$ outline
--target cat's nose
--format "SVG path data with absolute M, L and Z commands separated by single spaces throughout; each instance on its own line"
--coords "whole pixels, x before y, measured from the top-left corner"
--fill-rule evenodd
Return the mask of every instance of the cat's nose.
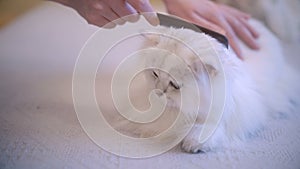
M 156 91 L 156 93 L 159 97 L 163 95 L 164 93 L 161 91 Z

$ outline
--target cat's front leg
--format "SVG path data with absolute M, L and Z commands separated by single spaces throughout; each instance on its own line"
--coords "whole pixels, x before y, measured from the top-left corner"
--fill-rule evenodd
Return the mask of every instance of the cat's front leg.
M 203 145 L 205 144 L 200 143 L 200 139 L 199 139 L 201 132 L 202 128 L 202 124 L 195 124 L 189 133 L 183 140 L 181 144 L 181 148 L 186 152 L 191 153 L 200 153 L 208 151 L 208 148 Z

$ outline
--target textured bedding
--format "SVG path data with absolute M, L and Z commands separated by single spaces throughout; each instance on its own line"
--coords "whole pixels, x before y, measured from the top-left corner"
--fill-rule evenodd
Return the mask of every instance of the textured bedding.
M 222 150 L 195 155 L 182 152 L 179 146 L 159 156 L 143 159 L 131 159 L 116 156 L 105 151 L 92 142 L 82 129 L 77 118 L 73 107 L 71 91 L 72 81 L 72 74 L 75 62 L 80 49 L 91 34 L 97 29 L 93 26 L 89 26 L 82 20 L 78 20 L 77 15 L 71 10 L 53 3 L 47 2 L 20 18 L 10 25 L 0 30 L 0 153 L 0 169 L 21 168 L 25 169 L 42 168 L 94 168 L 111 169 L 124 168 L 139 169 L 168 168 L 172 169 L 187 168 L 191 169 L 196 168 L 237 168 L 250 169 L 254 168 L 287 169 L 300 169 L 300 120 L 299 109 L 295 110 L 294 116 L 279 116 L 268 123 L 266 128 L 251 136 L 248 141 L 239 145 L 228 145 Z M 285 52 L 288 58 L 295 66 L 299 65 L 299 44 L 290 44 L 284 43 Z

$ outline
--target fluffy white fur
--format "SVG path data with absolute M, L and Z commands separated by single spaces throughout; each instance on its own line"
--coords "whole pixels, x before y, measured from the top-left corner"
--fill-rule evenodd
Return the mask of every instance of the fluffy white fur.
M 252 133 L 261 128 L 270 117 L 274 117 L 279 113 L 286 113 L 290 112 L 293 106 L 291 99 L 296 99 L 296 85 L 297 85 L 295 72 L 286 64 L 282 55 L 281 47 L 276 37 L 261 24 L 257 21 L 251 20 L 251 25 L 261 32 L 258 41 L 261 47 L 260 51 L 255 51 L 250 49 L 241 42 L 240 43 L 243 53 L 246 58 L 244 61 L 239 60 L 233 51 L 227 49 L 216 40 L 203 33 L 197 33 L 188 29 L 180 29 L 160 27 L 150 31 L 165 35 L 157 35 L 145 36 L 149 47 L 168 50 L 179 56 L 191 67 L 197 78 L 201 97 L 207 98 L 199 103 L 193 103 L 193 98 L 191 98 L 191 104 L 199 104 L 200 108 L 199 115 L 195 125 L 191 131 L 182 142 L 182 147 L 186 152 L 196 153 L 202 150 L 211 149 L 220 146 L 236 139 L 241 140 L 246 139 L 247 135 Z M 213 79 L 215 74 L 221 72 L 214 64 L 210 62 L 210 58 L 219 55 L 222 64 L 226 78 L 226 99 L 223 117 L 217 129 L 207 142 L 203 144 L 200 143 L 198 138 L 209 107 L 210 99 L 210 91 L 209 80 L 204 65 Z M 179 81 L 174 81 L 168 74 L 157 69 L 150 70 L 145 73 L 148 84 L 151 89 L 159 89 L 158 95 L 165 94 L 172 104 L 177 104 L 179 95 L 178 93 L 189 86 L 190 79 L 185 76 L 186 70 L 176 65 L 168 68 L 164 67 L 172 55 L 166 55 L 164 59 L 151 59 L 146 61 L 146 65 L 150 66 L 169 69 L 178 75 Z M 200 63 L 196 55 L 178 42 L 166 37 L 171 36 L 181 40 L 192 48 L 205 64 Z M 188 110 L 183 109 L 182 112 L 189 116 Z

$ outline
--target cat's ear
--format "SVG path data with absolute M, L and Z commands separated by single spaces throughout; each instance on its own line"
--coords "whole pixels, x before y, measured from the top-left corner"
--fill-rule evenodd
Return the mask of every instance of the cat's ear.
M 149 45 L 154 46 L 156 46 L 160 41 L 160 36 L 159 34 L 151 33 L 143 32 L 145 33 L 141 33 L 141 34 L 146 40 L 149 44 Z
M 190 66 L 192 70 L 195 74 L 201 75 L 203 73 L 207 72 L 211 77 L 215 77 L 218 73 L 217 69 L 212 65 L 207 63 L 204 64 L 201 60 L 196 60 L 198 61 L 194 61 L 191 65 L 190 63 L 191 66 Z
M 218 73 L 217 69 L 212 65 L 210 64 L 206 64 L 204 65 L 206 70 L 210 76 L 215 77 Z

